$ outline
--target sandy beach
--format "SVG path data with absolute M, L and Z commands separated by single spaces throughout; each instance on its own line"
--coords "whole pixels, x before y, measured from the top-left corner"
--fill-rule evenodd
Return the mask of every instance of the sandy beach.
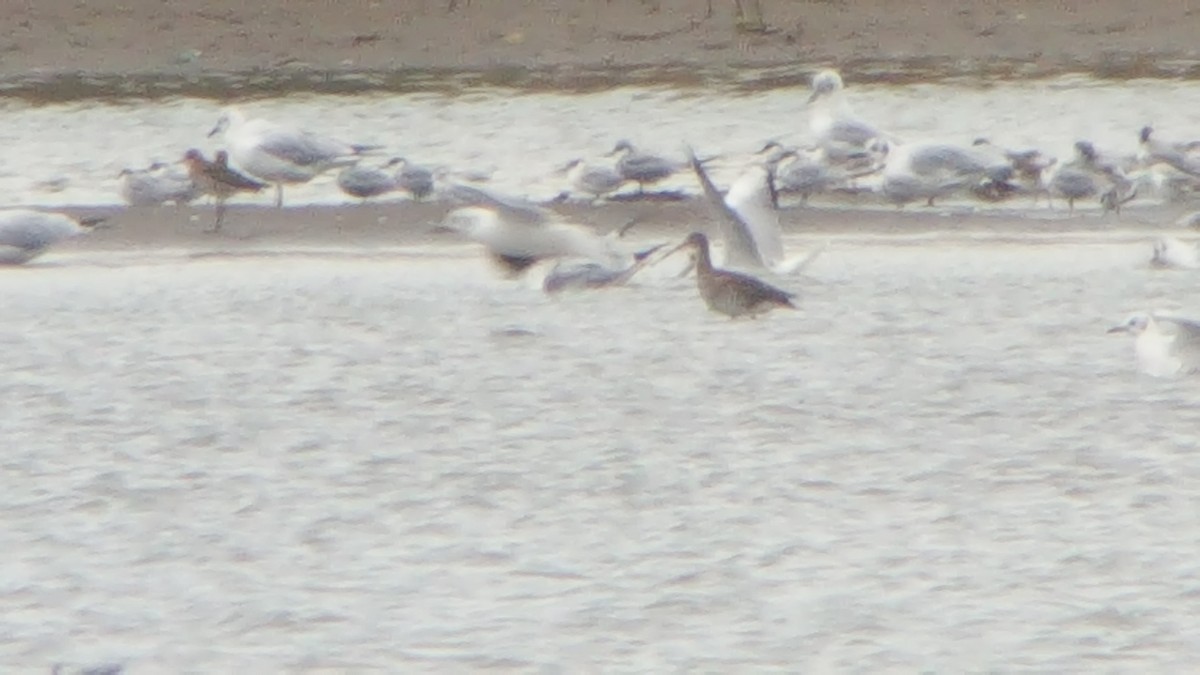
M 747 12 L 739 21 L 733 0 L 560 0 L 553 2 L 488 2 L 465 0 L 409 0 L 393 3 L 353 1 L 342 3 L 272 0 L 250 3 L 227 0 L 186 3 L 134 0 L 87 2 L 2 0 L 0 10 L 7 20 L 0 32 L 0 78 L 75 71 L 92 74 L 181 73 L 192 75 L 303 66 L 330 71 L 414 68 L 526 68 L 650 64 L 714 65 L 824 63 L 845 67 L 856 61 L 937 58 L 983 64 L 1009 58 L 1035 66 L 1136 69 L 1156 62 L 1197 59 L 1200 12 L 1186 3 L 1143 3 L 1130 0 L 1105 0 L 1079 5 L 1038 1 L 997 2 L 976 0 L 955 3 L 823 0 L 742 2 Z M 752 5 L 761 4 L 761 21 L 751 14 Z

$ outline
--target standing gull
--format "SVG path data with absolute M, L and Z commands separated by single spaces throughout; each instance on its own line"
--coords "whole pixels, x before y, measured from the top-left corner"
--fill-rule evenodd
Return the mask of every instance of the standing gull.
M 877 139 L 893 140 L 890 135 L 854 115 L 844 97 L 844 83 L 836 70 L 822 70 L 813 77 L 808 105 L 810 111 L 809 126 L 815 143 L 826 151 L 831 161 L 838 162 L 843 158 L 856 157 L 867 151 L 871 143 Z
M 680 166 L 672 161 L 662 157 L 637 151 L 628 140 L 620 140 L 614 147 L 608 156 L 617 156 L 616 171 L 624 180 L 637 182 L 639 186 L 639 194 L 643 194 L 645 186 L 657 183 L 669 177 L 679 170 Z
M 864 152 L 852 160 L 847 158 L 835 165 L 821 146 L 802 149 L 784 147 L 776 141 L 770 141 L 756 154 L 764 159 L 774 178 L 776 191 L 780 194 L 799 194 L 805 204 L 813 194 L 825 191 L 837 185 L 877 173 L 881 166 L 874 155 Z
M 85 218 L 75 219 L 65 215 L 25 209 L 0 210 L 0 264 L 7 265 L 22 264 L 42 254 L 54 244 L 92 231 L 104 222 L 104 218 Z
M 248 119 L 236 108 L 231 107 L 224 110 L 209 136 L 223 133 L 229 145 L 230 156 L 234 163 L 249 174 L 276 186 L 276 206 L 281 207 L 283 202 L 283 184 L 305 184 L 324 171 L 354 163 L 358 156 L 377 147 L 351 144 L 303 130 L 276 124 L 264 119 Z
M 1101 195 L 1106 210 L 1112 210 L 1133 198 L 1133 194 L 1125 195 L 1121 193 L 1129 184 L 1121 169 L 1113 163 L 1102 159 L 1091 142 L 1078 140 L 1074 145 L 1076 157 L 1069 162 L 1056 164 L 1044 177 L 1046 189 L 1052 195 L 1067 199 L 1069 212 L 1073 213 L 1075 200 Z
M 928 206 L 933 206 L 936 199 L 967 189 L 983 190 L 986 194 L 990 189 L 1012 189 L 1008 182 L 1013 174 L 1013 168 L 1007 159 L 992 156 L 988 153 L 974 147 L 965 147 L 944 143 L 925 143 L 895 144 L 880 140 L 879 144 L 886 159 L 882 173 L 881 190 L 887 199 L 900 206 L 911 201 L 925 199 Z
M 1200 365 L 1200 321 L 1158 313 L 1133 315 L 1124 323 L 1109 329 L 1108 333 L 1127 333 L 1135 336 L 1135 355 L 1139 371 L 1155 377 L 1165 377 L 1196 372 Z
M 743 316 L 755 317 L 778 307 L 795 309 L 792 299 L 794 295 L 770 285 L 752 276 L 732 271 L 715 268 L 712 263 L 707 236 L 698 232 L 693 232 L 678 246 L 666 255 L 685 248 L 692 248 L 697 258 L 696 267 L 697 287 L 702 298 L 710 310 L 735 318 Z
M 189 149 L 185 154 L 183 161 L 192 179 L 204 192 L 213 196 L 216 204 L 216 211 L 213 232 L 219 231 L 223 222 L 226 199 L 240 192 L 258 192 L 266 188 L 266 184 L 244 175 L 228 166 L 228 154 L 224 151 L 218 151 L 215 161 L 208 161 L 198 149 Z
M 451 211 L 441 223 L 441 229 L 453 231 L 484 246 L 492 258 L 511 276 L 519 275 L 541 260 L 556 258 L 585 258 L 609 268 L 624 269 L 629 266 L 629 256 L 620 252 L 613 242 L 583 227 L 558 221 L 555 214 L 535 204 L 516 198 L 496 194 L 481 188 L 459 184 L 451 187 L 450 196 L 466 206 Z

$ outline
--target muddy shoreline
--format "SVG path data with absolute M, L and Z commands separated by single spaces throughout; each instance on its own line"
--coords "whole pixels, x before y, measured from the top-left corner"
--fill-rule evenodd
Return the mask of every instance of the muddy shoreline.
M 1200 78 L 1200 13 L 1182 3 L 1159 6 L 1112 0 L 1089 3 L 1086 10 L 1048 2 L 997 3 L 971 0 L 948 9 L 923 3 L 761 0 L 761 21 L 736 15 L 734 3 L 723 0 L 562 0 L 550 3 L 498 3 L 407 0 L 397 3 L 240 2 L 212 0 L 199 4 L 133 0 L 65 4 L 0 0 L 6 25 L 0 28 L 0 95 L 47 101 L 115 96 L 154 97 L 181 95 L 221 98 L 273 95 L 293 92 L 346 93 L 500 86 L 576 90 L 658 82 L 679 86 L 731 86 L 762 87 L 803 85 L 816 67 L 837 66 L 856 82 L 897 82 L 952 78 L 996 79 L 1082 73 L 1101 78 Z
M 367 256 L 389 248 L 432 245 L 459 246 L 465 242 L 451 234 L 434 232 L 434 227 L 452 206 L 437 202 L 396 202 L 355 205 L 312 205 L 279 209 L 259 205 L 231 206 L 221 234 L 211 233 L 212 207 L 71 207 L 57 210 L 74 215 L 107 216 L 109 227 L 67 244 L 68 249 L 137 251 L 176 248 L 190 250 L 218 249 L 227 252 L 278 251 L 293 248 L 342 249 Z M 932 238 L 949 240 L 962 239 L 1001 243 L 1037 244 L 1041 242 L 1143 240 L 1168 231 L 1187 238 L 1192 233 L 1177 224 L 1180 208 L 1149 205 L 1117 215 L 1088 210 L 1069 215 L 1062 209 L 966 211 L 952 208 L 860 209 L 794 207 L 781 210 L 781 225 L 787 235 L 824 240 L 867 241 L 884 238 L 893 244 L 908 238 L 918 242 Z M 691 230 L 715 231 L 715 224 L 704 201 L 697 198 L 680 201 L 617 203 L 594 206 L 573 203 L 553 207 L 565 220 L 608 232 L 636 219 L 631 240 L 683 238 Z

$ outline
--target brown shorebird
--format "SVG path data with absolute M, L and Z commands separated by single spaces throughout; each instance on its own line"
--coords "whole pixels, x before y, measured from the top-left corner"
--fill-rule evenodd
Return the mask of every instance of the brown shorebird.
M 266 188 L 267 184 L 244 175 L 228 165 L 228 154 L 224 151 L 218 151 L 214 161 L 208 161 L 198 149 L 189 149 L 186 153 L 183 161 L 187 167 L 191 179 L 204 192 L 213 196 L 216 203 L 216 219 L 212 232 L 219 231 L 223 220 L 226 200 L 231 196 L 240 192 L 258 192 Z
M 693 232 L 686 240 L 667 255 L 687 247 L 693 248 L 697 259 L 696 266 L 697 285 L 701 296 L 710 309 L 733 318 L 744 316 L 754 317 L 777 307 L 796 308 L 791 300 L 794 295 L 763 282 L 755 277 L 733 271 L 717 269 L 712 265 L 707 237 L 703 233 Z

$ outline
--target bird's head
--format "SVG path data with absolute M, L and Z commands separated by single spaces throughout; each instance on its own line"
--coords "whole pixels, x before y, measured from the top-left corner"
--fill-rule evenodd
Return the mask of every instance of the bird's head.
M 692 232 L 684 241 L 667 253 L 662 257 L 668 257 L 681 250 L 688 248 L 696 250 L 707 250 L 708 246 L 708 242 L 707 238 L 703 233 L 697 232 Z
M 886 139 L 881 137 L 877 137 L 870 140 L 865 146 L 868 153 L 882 157 L 887 157 L 891 149 L 891 143 Z
M 1128 333 L 1136 336 L 1146 331 L 1152 323 L 1152 321 L 1149 315 L 1139 313 L 1131 316 L 1123 323 L 1108 329 L 1107 333 L 1111 334 L 1120 333 Z
M 582 159 L 577 158 L 570 161 L 559 168 L 558 173 L 562 174 L 566 174 L 570 172 L 584 163 Z
M 827 69 L 819 72 L 813 77 L 811 84 L 811 94 L 807 103 L 811 103 L 822 97 L 830 95 L 844 88 L 842 79 L 836 70 Z
M 622 139 L 618 141 L 613 148 L 608 154 L 609 157 L 616 156 L 633 152 L 633 147 L 630 141 Z
M 233 107 L 226 107 L 221 113 L 215 125 L 208 134 L 209 137 L 228 131 L 230 127 L 243 121 L 244 117 L 238 109 Z
M 756 155 L 765 156 L 771 156 L 788 151 L 778 140 L 769 140 L 764 144 L 760 150 L 755 153 Z
M 1075 143 L 1075 149 L 1078 155 L 1083 159 L 1089 161 L 1095 161 L 1097 156 L 1094 145 L 1088 141 L 1081 140 Z
M 1153 129 L 1149 125 L 1142 127 L 1139 133 L 1139 139 L 1141 143 L 1145 143 L 1149 142 Z

